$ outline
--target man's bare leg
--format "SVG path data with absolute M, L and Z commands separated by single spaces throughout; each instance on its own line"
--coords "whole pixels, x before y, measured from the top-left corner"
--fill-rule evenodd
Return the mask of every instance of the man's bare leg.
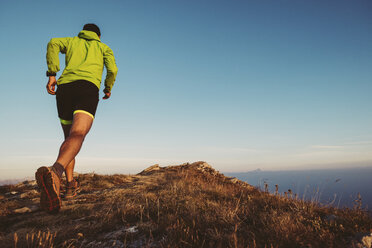
M 59 154 L 56 163 L 61 165 L 66 169 L 73 160 L 80 150 L 83 142 L 93 123 L 93 119 L 90 115 L 83 113 L 75 113 L 69 134 L 69 135 L 62 144 L 60 148 Z
M 75 159 L 73 159 L 67 166 L 65 169 L 65 173 L 67 182 L 72 182 L 74 178 L 73 177 L 74 168 L 75 164 Z
M 93 118 L 87 114 L 82 112 L 74 114 L 73 122 L 68 136 L 61 145 L 59 155 L 55 164 L 51 168 L 43 166 L 36 171 L 35 176 L 40 192 L 40 202 L 41 208 L 49 212 L 58 212 L 61 207 L 60 188 L 60 179 L 63 173 L 67 169 L 69 171 L 67 175 L 72 175 L 73 168 L 74 164 L 73 160 L 80 150 L 85 137 L 89 131 L 93 122 Z
M 69 182 L 73 181 L 73 175 L 75 163 L 75 158 L 66 166 L 65 171 L 65 173 L 67 182 Z M 65 140 L 67 139 L 70 133 L 71 128 L 72 124 L 64 125 L 66 124 L 62 124 L 61 123 L 64 134 Z

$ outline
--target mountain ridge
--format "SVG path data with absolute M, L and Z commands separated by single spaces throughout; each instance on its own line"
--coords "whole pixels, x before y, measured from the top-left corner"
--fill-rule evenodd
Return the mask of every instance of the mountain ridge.
M 154 164 L 136 175 L 98 175 L 94 173 L 77 175 L 83 188 L 75 199 L 63 202 L 62 210 L 56 215 L 50 215 L 39 210 L 39 194 L 34 180 L 0 187 L 0 241 L 3 247 L 162 247 L 318 247 L 362 247 L 370 242 L 372 223 L 371 217 L 361 208 L 347 209 L 320 206 L 315 202 L 303 202 L 291 194 L 281 195 L 264 192 L 234 177 L 227 177 L 202 160 L 198 162 L 162 167 Z

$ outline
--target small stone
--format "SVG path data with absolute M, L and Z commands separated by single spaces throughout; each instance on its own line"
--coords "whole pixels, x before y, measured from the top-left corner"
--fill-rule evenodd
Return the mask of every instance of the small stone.
M 360 248 L 372 248 L 372 233 L 358 233 L 356 236 L 357 242 L 355 247 Z
M 28 192 L 24 192 L 26 193 L 22 193 L 20 196 L 20 198 L 23 198 L 21 199 L 28 197 L 29 193 L 28 195 Z
M 6 193 L 6 195 L 15 195 L 19 192 L 13 191 Z
M 32 210 L 31 209 L 27 207 L 22 207 L 24 208 L 17 209 L 12 212 L 17 213 L 25 213 L 32 212 Z
M 125 231 L 131 233 L 136 233 L 138 231 L 137 226 L 131 226 L 133 227 L 126 228 Z
M 32 190 L 21 194 L 20 197 L 20 198 L 24 199 L 22 198 L 27 198 L 31 196 L 32 195 L 34 195 L 38 193 L 36 190 Z
M 367 248 L 371 248 L 372 246 L 372 234 L 371 234 L 367 236 L 365 236 L 362 238 L 362 242 Z
M 36 186 L 37 184 L 36 180 L 31 180 L 33 181 L 29 181 L 28 180 L 27 185 L 32 186 Z

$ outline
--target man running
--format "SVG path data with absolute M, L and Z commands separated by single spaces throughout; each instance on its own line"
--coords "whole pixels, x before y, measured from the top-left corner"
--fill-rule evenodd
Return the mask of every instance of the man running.
M 52 167 L 40 167 L 35 174 L 36 179 L 40 190 L 40 200 L 41 208 L 49 212 L 58 212 L 61 206 L 60 190 L 61 178 L 64 171 L 67 181 L 67 185 L 65 197 L 70 198 L 76 195 L 76 192 L 79 188 L 79 183 L 73 178 L 73 174 L 75 163 L 75 157 L 78 153 L 81 147 L 85 137 L 91 128 L 99 99 L 99 92 L 104 66 L 107 70 L 103 99 L 108 99 L 111 95 L 111 91 L 118 71 L 112 50 L 106 45 L 100 41 L 101 34 L 99 28 L 94 24 L 86 24 L 81 32 L 76 37 L 54 38 L 48 43 L 46 56 L 48 68 L 47 75 L 49 79 L 46 87 L 49 94 L 56 95 L 58 113 L 64 134 L 65 139 L 60 148 L 58 158 Z M 59 63 L 59 52 L 65 54 L 65 68 L 61 76 L 56 81 L 56 73 L 60 70 Z M 55 91 L 56 84 L 58 87 L 57 91 Z

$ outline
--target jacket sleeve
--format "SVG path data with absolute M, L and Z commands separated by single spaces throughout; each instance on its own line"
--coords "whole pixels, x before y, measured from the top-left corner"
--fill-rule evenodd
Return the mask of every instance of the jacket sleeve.
M 116 65 L 114 55 L 112 50 L 107 46 L 104 52 L 104 63 L 107 70 L 107 73 L 105 81 L 105 87 L 104 92 L 108 93 L 112 91 L 111 90 L 114 84 L 118 70 L 117 66 Z
M 53 73 L 57 73 L 60 69 L 59 56 L 59 52 L 65 54 L 69 43 L 72 38 L 68 37 L 64 38 L 52 38 L 48 44 L 47 47 L 47 52 L 46 56 L 48 69 L 48 72 Z

